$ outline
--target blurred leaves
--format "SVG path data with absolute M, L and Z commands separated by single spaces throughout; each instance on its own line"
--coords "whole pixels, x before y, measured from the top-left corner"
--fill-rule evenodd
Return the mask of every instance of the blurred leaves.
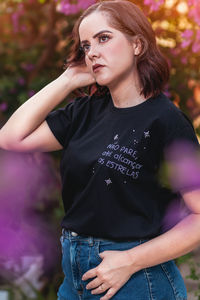
M 7 109 L 2 112 L 5 118 L 9 117 L 16 108 L 28 99 L 32 94 L 57 77 L 62 72 L 64 63 L 72 41 L 71 34 L 74 23 L 83 10 L 96 1 L 94 0 L 80 1 L 64 0 L 8 0 L 0 2 L 0 18 L 1 26 L 0 31 L 1 39 L 0 50 L 1 74 L 0 91 L 0 102 L 7 102 Z M 157 37 L 157 42 L 162 51 L 167 58 L 171 68 L 171 76 L 169 84 L 166 88 L 166 94 L 185 112 L 194 120 L 195 128 L 199 128 L 200 122 L 198 117 L 200 112 L 199 95 L 200 77 L 199 79 L 200 69 L 199 57 L 200 51 L 200 32 L 199 28 L 200 16 L 199 1 L 193 0 L 183 1 L 185 0 L 135 0 L 134 3 L 140 6 L 151 22 Z M 189 85 L 193 79 L 193 86 Z

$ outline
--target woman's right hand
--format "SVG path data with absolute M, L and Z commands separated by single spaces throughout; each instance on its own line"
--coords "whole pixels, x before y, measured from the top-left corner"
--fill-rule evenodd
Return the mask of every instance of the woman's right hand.
M 73 90 L 79 88 L 86 86 L 92 85 L 92 84 L 96 83 L 96 79 L 94 78 L 89 70 L 88 66 L 84 63 L 77 65 L 69 65 L 65 71 L 61 76 L 65 76 L 69 81 L 72 85 Z

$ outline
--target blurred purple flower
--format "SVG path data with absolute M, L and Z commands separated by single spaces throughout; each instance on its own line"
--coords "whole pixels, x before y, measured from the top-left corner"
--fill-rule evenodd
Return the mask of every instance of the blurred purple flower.
M 185 140 L 178 140 L 180 141 L 175 141 L 169 146 L 165 150 L 165 160 L 167 167 L 167 176 L 169 184 L 172 190 L 176 193 L 180 193 L 186 191 L 191 191 L 200 188 L 200 149 L 199 145 L 193 143 Z M 190 214 L 191 212 L 184 202 L 184 201 L 181 197 L 172 200 L 169 204 L 167 208 L 163 217 L 162 224 L 162 231 L 164 232 L 168 230 L 174 226 L 186 216 Z
M 28 90 L 28 96 L 31 97 L 35 94 L 35 91 L 34 90 L 30 90 L 29 92 Z
M 16 88 L 13 88 L 8 91 L 12 94 L 13 94 L 17 92 Z
M 167 231 L 173 227 L 179 222 L 187 216 L 190 212 L 189 210 L 184 203 L 182 199 L 180 199 L 176 198 L 178 199 L 173 199 L 168 206 L 163 217 L 162 222 L 162 233 Z
M 197 149 L 197 145 L 187 141 L 181 140 L 174 142 L 169 146 L 165 149 L 165 153 L 166 161 L 169 167 L 168 172 L 168 176 L 170 184 L 172 188 L 175 192 L 183 190 L 188 190 L 196 188 L 200 188 L 200 152 L 199 145 Z
M 22 63 L 21 65 L 22 69 L 23 69 L 28 72 L 32 71 L 35 67 L 34 64 L 30 63 Z
M 45 214 L 41 215 L 36 213 L 37 202 L 44 200 L 55 188 L 55 183 L 50 171 L 51 168 L 49 155 L 41 153 L 26 153 L 24 154 L 7 151 L 0 151 L 0 170 L 1 174 L 0 189 L 0 257 L 1 261 L 5 261 L 10 260 L 17 264 L 23 256 L 42 254 L 45 258 L 46 264 L 45 268 L 53 267 L 56 262 L 55 256 L 55 263 L 52 259 L 52 252 L 56 252 L 55 237 L 52 231 L 51 225 L 45 221 Z
M 6 102 L 2 102 L 1 104 L 0 102 L 0 111 L 2 111 L 3 112 L 7 110 L 8 106 Z
M 167 90 L 165 90 L 164 93 L 166 96 L 170 98 L 172 95 L 170 94 L 172 93 Z
M 25 83 L 25 79 L 21 77 L 20 78 L 19 77 L 17 81 L 19 85 L 23 86 Z

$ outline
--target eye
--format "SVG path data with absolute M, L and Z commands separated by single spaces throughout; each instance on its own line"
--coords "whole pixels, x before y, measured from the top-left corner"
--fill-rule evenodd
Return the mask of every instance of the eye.
M 100 43 L 103 42 L 103 43 L 107 41 L 107 40 L 111 38 L 107 35 L 105 34 L 101 34 L 103 35 L 99 35 L 98 38 Z M 80 47 L 82 51 L 86 53 L 87 51 L 88 53 L 90 45 L 89 44 L 85 44 Z
M 89 49 L 89 45 L 87 44 L 85 44 L 80 47 L 80 48 L 83 52 L 87 52 Z
M 105 39 L 110 39 L 110 37 L 108 35 L 104 34 L 103 34 L 99 36 L 99 40 L 103 40 L 101 41 L 105 42 Z

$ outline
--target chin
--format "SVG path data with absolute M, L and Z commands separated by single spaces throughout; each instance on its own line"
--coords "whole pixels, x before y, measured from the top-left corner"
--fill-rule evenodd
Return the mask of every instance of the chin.
M 111 81 L 107 79 L 108 80 L 104 79 L 98 79 L 100 80 L 96 79 L 96 82 L 99 84 L 97 85 L 109 87 L 112 83 L 112 81 Z

